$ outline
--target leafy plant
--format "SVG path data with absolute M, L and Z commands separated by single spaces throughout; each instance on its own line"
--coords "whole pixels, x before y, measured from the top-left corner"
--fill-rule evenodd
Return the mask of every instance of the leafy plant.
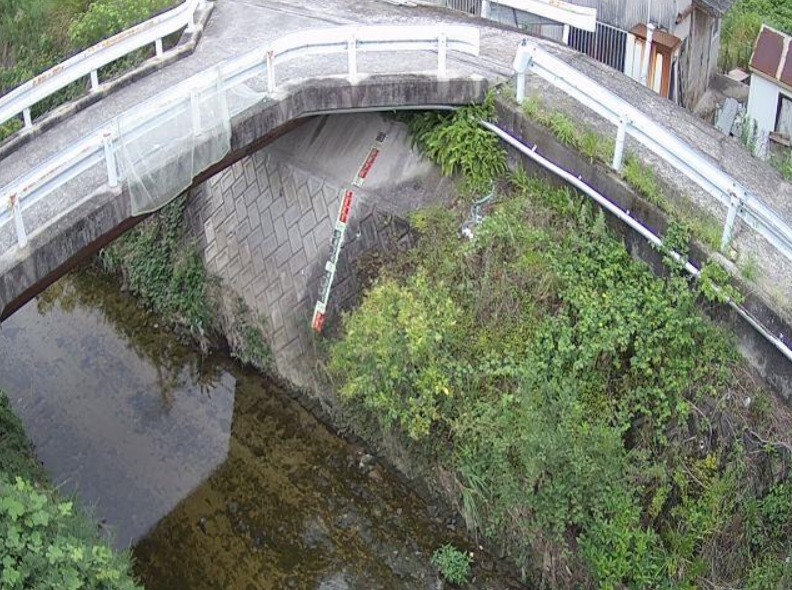
M 381 282 L 370 291 L 357 313 L 344 319 L 346 337 L 335 349 L 330 365 L 331 373 L 344 379 L 339 394 L 347 400 L 357 400 L 380 416 L 385 426 L 400 425 L 414 440 L 426 437 L 433 425 L 441 421 L 444 403 L 455 394 L 447 369 L 453 362 L 453 327 L 459 321 L 458 312 L 443 285 L 431 285 L 419 273 L 403 287 L 391 281 Z
M 449 544 L 446 544 L 435 551 L 431 559 L 432 563 L 437 567 L 444 578 L 448 581 L 454 584 L 464 584 L 470 580 L 472 559 L 467 553 L 456 548 Z
M 255 317 L 253 313 L 241 298 L 237 298 L 234 305 L 233 316 L 231 324 L 226 332 L 226 337 L 230 344 L 232 356 L 244 364 L 252 366 L 262 371 L 271 370 L 273 361 L 272 352 L 263 335 L 263 321 L 259 318 Z
M 5 475 L 0 475 L 0 537 L 5 541 L 0 547 L 0 562 L 3 566 L 0 572 L 0 586 L 9 590 L 21 590 L 27 588 L 62 588 L 66 590 L 78 590 L 83 588 L 133 590 L 137 588 L 129 574 L 128 565 L 105 544 L 86 541 L 84 534 L 76 533 L 81 525 L 74 513 L 72 503 L 56 500 L 20 477 L 10 482 Z
M 737 289 L 730 284 L 730 275 L 721 265 L 715 262 L 709 262 L 702 267 L 699 277 L 699 285 L 702 295 L 709 301 L 719 303 L 726 303 L 731 300 L 740 303 L 743 298 Z
M 627 156 L 622 173 L 624 180 L 651 203 L 659 206 L 663 203 L 664 199 L 653 170 L 648 166 L 644 164 L 635 156 Z
M 196 248 L 189 240 L 183 229 L 183 215 L 187 197 L 182 195 L 164 208 L 159 213 L 118 239 L 100 253 L 100 259 L 106 271 L 118 274 L 127 288 L 139 299 L 144 307 L 168 319 L 172 325 L 186 329 L 193 339 L 205 350 L 218 330 L 217 298 L 214 292 L 213 281 L 207 274 Z
M 479 122 L 483 120 L 491 120 L 494 116 L 494 94 L 490 93 L 483 105 L 474 105 L 460 109 L 450 115 L 427 113 L 419 115 L 412 119 L 410 126 L 414 141 L 431 160 L 437 164 L 446 175 L 460 173 L 470 191 L 475 194 L 487 193 L 490 189 L 492 182 L 506 171 L 506 153 L 496 136 L 481 126 Z
M 549 118 L 549 127 L 559 141 L 565 145 L 578 149 L 581 140 L 576 126 L 570 118 L 560 111 L 554 111 Z
M 747 70 L 754 44 L 763 22 L 787 33 L 792 33 L 792 9 L 787 2 L 776 0 L 738 0 L 724 17 L 722 25 L 719 66 L 722 71 L 726 72 L 737 66 Z
M 723 580 L 707 568 L 718 551 L 739 552 L 744 578 L 754 560 L 744 533 L 735 548 L 725 548 L 720 536 L 747 514 L 737 498 L 746 498 L 743 468 L 728 470 L 715 452 L 698 459 L 699 448 L 682 432 L 712 399 L 733 387 L 735 354 L 725 337 L 698 312 L 699 292 L 681 272 L 660 279 L 636 262 L 608 230 L 603 215 L 572 192 L 553 188 L 519 170 L 510 175 L 510 193 L 499 192 L 471 242 L 458 241 L 459 218 L 453 211 L 434 209 L 413 216 L 422 240 L 367 295 L 361 307 L 345 319 L 345 336 L 330 347 L 330 365 L 349 409 L 370 416 L 385 432 L 398 428 L 454 474 L 459 504 L 470 528 L 497 539 L 525 570 L 541 566 L 531 556 L 553 555 L 557 587 L 692 587 L 704 579 Z M 665 234 L 668 246 L 685 255 L 691 230 L 676 223 Z M 706 427 L 700 426 L 692 440 L 705 437 Z M 579 552 L 569 552 L 569 540 L 575 538 Z

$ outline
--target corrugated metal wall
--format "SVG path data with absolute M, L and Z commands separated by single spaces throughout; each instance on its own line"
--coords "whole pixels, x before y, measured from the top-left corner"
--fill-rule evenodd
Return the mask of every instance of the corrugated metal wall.
M 674 30 L 676 18 L 679 11 L 679 6 L 690 3 L 678 0 L 565 0 L 573 4 L 598 9 L 597 20 L 624 30 L 628 30 L 638 23 L 646 23 L 649 19 L 648 11 L 651 3 L 651 21 L 667 30 Z

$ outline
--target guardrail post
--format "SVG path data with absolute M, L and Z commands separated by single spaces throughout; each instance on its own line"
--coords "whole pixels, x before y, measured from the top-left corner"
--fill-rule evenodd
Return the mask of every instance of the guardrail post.
M 163 54 L 163 45 L 161 37 L 160 39 L 155 40 L 155 49 L 156 57 L 158 58 L 162 58 Z
M 22 217 L 22 210 L 19 197 L 15 194 L 10 197 L 10 203 L 14 220 L 17 237 L 18 245 L 21 248 L 26 247 L 28 242 L 27 236 Z
M 351 84 L 356 84 L 358 80 L 357 57 L 356 49 L 357 45 L 357 40 L 355 35 L 353 32 L 347 40 L 348 60 L 348 64 L 349 80 Z
M 734 193 L 730 193 L 730 202 L 720 246 L 721 252 L 725 253 L 731 242 L 733 237 L 733 233 L 737 215 L 741 211 L 744 201 L 741 197 Z
M 438 36 L 438 78 L 446 78 L 447 68 L 447 34 L 445 31 L 441 31 Z
M 621 172 L 624 156 L 627 128 L 630 123 L 629 119 L 625 116 L 621 116 L 617 130 L 617 134 L 613 156 L 612 167 L 616 172 Z
M 91 87 L 91 91 L 94 92 L 98 90 L 99 89 L 99 85 L 98 74 L 97 70 L 94 70 L 90 72 Z
M 32 120 L 30 108 L 27 108 L 23 110 L 22 114 L 23 114 L 24 125 L 27 129 L 32 127 Z
M 117 165 L 112 143 L 112 132 L 108 129 L 103 132 L 103 144 L 105 161 L 107 170 L 108 184 L 110 187 L 114 187 L 118 186 L 118 172 Z
M 270 49 L 266 53 L 267 81 L 268 79 L 268 93 L 274 93 L 276 86 L 275 70 L 274 55 L 274 51 Z
M 489 20 L 491 13 L 491 0 L 482 0 L 481 5 L 481 17 Z
M 193 135 L 197 137 L 201 132 L 200 98 L 196 89 L 191 89 L 190 94 L 191 117 L 192 121 Z
M 525 81 L 526 77 L 524 71 L 517 73 L 516 80 L 516 99 L 518 104 L 522 104 L 525 98 Z

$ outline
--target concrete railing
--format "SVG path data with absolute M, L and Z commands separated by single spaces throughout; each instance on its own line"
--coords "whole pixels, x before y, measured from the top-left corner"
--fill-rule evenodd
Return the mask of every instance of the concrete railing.
M 687 177 L 728 209 L 722 235 L 721 249 L 725 251 L 732 239 L 736 218 L 740 218 L 787 258 L 792 261 L 792 228 L 788 224 L 737 181 L 704 155 L 642 112 L 563 61 L 543 50 L 535 43 L 525 40 L 519 47 L 513 64 L 517 77 L 517 101 L 522 102 L 525 96 L 525 75 L 530 72 L 549 82 L 616 126 L 616 142 L 612 164 L 613 170 L 620 171 L 623 163 L 626 137 L 630 136 Z
M 31 107 L 72 83 L 84 77 L 90 77 L 92 93 L 100 89 L 98 73 L 99 69 L 138 49 L 154 44 L 157 57 L 163 57 L 162 39 L 186 27 L 189 33 L 193 31 L 195 12 L 205 4 L 207 0 L 187 0 L 180 5 L 164 13 L 116 35 L 74 56 L 30 80 L 0 98 L 0 125 L 21 114 L 26 128 L 32 127 Z
M 201 94 L 216 89 L 228 103 L 233 91 L 254 78 L 264 77 L 268 94 L 276 93 L 281 85 L 290 79 L 288 74 L 279 76 L 279 65 L 298 57 L 346 54 L 346 67 L 335 74 L 323 70 L 321 77 L 343 76 L 355 84 L 363 74 L 357 65 L 360 52 L 376 52 L 431 51 L 437 53 L 436 75 L 442 79 L 446 76 L 448 51 L 479 55 L 479 31 L 476 27 L 443 24 L 427 26 L 382 26 L 336 27 L 303 31 L 280 38 L 267 47 L 258 49 L 220 64 L 215 68 L 192 77 L 126 112 L 79 140 L 72 146 L 0 189 L 0 203 L 7 205 L 0 213 L 0 230 L 13 220 L 18 248 L 24 248 L 28 242 L 28 233 L 24 221 L 26 212 L 38 202 L 76 178 L 97 167 L 103 167 L 107 186 L 115 187 L 125 180 L 127 171 L 120 167 L 116 156 L 123 141 L 135 141 L 180 114 L 191 110 L 200 134 Z M 385 71 L 379 70 L 377 74 L 422 73 L 407 71 L 397 65 L 389 71 L 386 61 Z M 52 219 L 67 212 L 56 206 L 50 206 Z M 245 109 L 246 105 L 227 108 L 229 117 Z M 258 101 L 261 95 L 247 86 L 242 94 L 253 94 Z M 119 130 L 121 116 L 126 123 L 122 137 Z

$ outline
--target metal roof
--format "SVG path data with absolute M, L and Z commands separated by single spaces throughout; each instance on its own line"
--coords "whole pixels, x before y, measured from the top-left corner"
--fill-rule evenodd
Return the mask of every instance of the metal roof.
M 736 0 L 694 0 L 694 4 L 719 17 L 723 16 L 734 4 Z
M 757 38 L 751 59 L 750 66 L 751 70 L 788 86 L 792 86 L 792 55 L 789 50 L 792 37 L 764 25 Z

